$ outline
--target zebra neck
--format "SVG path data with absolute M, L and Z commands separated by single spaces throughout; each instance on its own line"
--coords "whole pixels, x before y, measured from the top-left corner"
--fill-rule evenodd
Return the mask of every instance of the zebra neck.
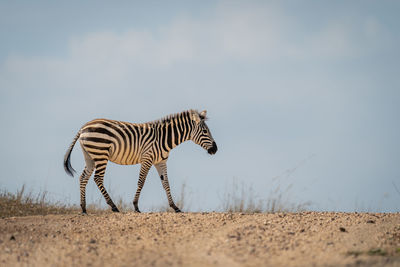
M 181 117 L 182 118 L 173 118 L 167 122 L 165 122 L 161 125 L 159 135 L 161 140 L 162 146 L 164 151 L 168 152 L 172 149 L 184 142 L 190 140 L 192 128 L 192 124 L 191 120 L 187 120 Z
M 177 136 L 176 146 L 186 141 L 192 140 L 191 139 L 192 125 L 190 120 L 187 120 L 186 122 L 183 120 L 177 120 L 172 124 L 177 130 Z

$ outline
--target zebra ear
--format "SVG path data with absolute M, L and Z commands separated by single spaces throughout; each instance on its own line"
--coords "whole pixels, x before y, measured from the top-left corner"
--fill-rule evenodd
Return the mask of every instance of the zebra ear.
M 204 110 L 199 114 L 200 118 L 200 119 L 205 120 L 206 118 L 207 112 L 208 111 Z
M 191 115 L 192 120 L 196 122 L 197 123 L 199 123 L 201 120 L 200 116 L 197 112 L 193 112 Z

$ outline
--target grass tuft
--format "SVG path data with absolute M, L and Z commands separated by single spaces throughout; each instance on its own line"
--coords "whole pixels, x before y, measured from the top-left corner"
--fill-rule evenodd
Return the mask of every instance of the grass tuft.
M 349 256 L 359 257 L 358 256 L 363 254 L 363 252 L 361 251 L 349 251 L 345 254 Z
M 388 254 L 388 252 L 380 248 L 375 248 L 377 249 L 371 249 L 367 251 L 349 251 L 346 253 L 348 256 L 352 256 L 357 257 L 360 255 L 378 256 L 387 256 Z
M 387 255 L 387 252 L 379 248 L 375 249 L 371 249 L 366 253 L 369 255 L 385 256 Z

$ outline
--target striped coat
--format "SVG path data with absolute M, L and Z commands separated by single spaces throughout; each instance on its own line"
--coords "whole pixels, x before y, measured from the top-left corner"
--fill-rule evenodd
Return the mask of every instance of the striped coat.
M 141 164 L 138 186 L 133 203 L 136 211 L 139 212 L 138 203 L 140 193 L 150 168 L 154 165 L 158 171 L 161 181 L 166 192 L 170 207 L 179 213 L 179 209 L 174 203 L 171 194 L 168 180 L 166 163 L 170 151 L 180 144 L 186 141 L 191 140 L 202 147 L 207 150 L 209 154 L 215 154 L 217 151 L 217 146 L 205 122 L 206 118 L 206 111 L 198 112 L 194 110 L 190 110 L 168 116 L 160 120 L 141 124 L 104 119 L 96 119 L 85 124 L 78 132 L 66 153 L 64 159 L 64 167 L 67 173 L 72 176 L 74 171 L 70 163 L 70 156 L 75 143 L 79 140 L 84 156 L 86 164 L 85 168 L 80 178 L 81 208 L 83 213 L 86 213 L 86 205 L 85 194 L 86 184 L 94 171 L 94 179 L 99 189 L 112 210 L 117 212 L 118 210 L 105 188 L 103 182 L 105 172 L 108 161 L 123 165 L 128 165 Z

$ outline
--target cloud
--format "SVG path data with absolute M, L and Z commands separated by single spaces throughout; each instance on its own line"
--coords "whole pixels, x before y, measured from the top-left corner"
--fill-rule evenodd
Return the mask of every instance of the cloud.
M 220 64 L 228 62 L 265 63 L 276 64 L 283 60 L 326 60 L 357 56 L 361 47 L 365 47 L 364 40 L 378 37 L 381 27 L 376 19 L 366 18 L 355 25 L 348 21 L 325 21 L 316 31 L 307 31 L 297 18 L 292 18 L 276 5 L 267 4 L 251 5 L 230 5 L 225 2 L 217 7 L 213 16 L 205 18 L 178 17 L 170 23 L 156 29 L 133 29 L 120 33 L 100 30 L 71 38 L 66 55 L 58 58 L 41 57 L 29 58 L 19 56 L 9 57 L 3 65 L 1 69 L 3 79 L 18 75 L 46 80 L 56 77 L 57 80 L 80 80 L 85 87 L 110 85 L 125 79 L 138 69 L 167 69 L 179 64 Z M 84 84 L 85 80 L 98 81 L 97 84 Z
M 80 106 L 90 110 L 111 100 L 120 102 L 119 95 L 131 95 L 133 90 L 136 99 L 149 99 L 156 94 L 162 99 L 168 98 L 170 87 L 178 95 L 198 95 L 186 105 L 192 105 L 198 102 L 210 103 L 209 96 L 218 88 L 220 96 L 228 95 L 236 88 L 247 88 L 247 93 L 232 95 L 229 103 L 225 103 L 227 112 L 240 103 L 267 103 L 277 105 L 290 104 L 307 95 L 317 97 L 315 92 L 327 86 L 324 77 L 299 77 L 289 80 L 282 79 L 282 75 L 291 71 L 297 72 L 312 67 L 315 62 L 347 59 L 362 55 L 362 50 L 374 49 L 379 46 L 379 41 L 368 42 L 364 40 L 375 40 L 382 35 L 382 27 L 377 19 L 370 17 L 357 17 L 355 21 L 327 18 L 311 30 L 307 28 L 304 19 L 290 15 L 288 11 L 277 5 L 264 3 L 250 5 L 239 3 L 222 2 L 206 17 L 191 17 L 182 15 L 165 24 L 156 28 L 134 28 L 121 32 L 99 30 L 71 37 L 64 55 L 27 57 L 22 55 L 9 56 L 0 67 L 0 77 L 2 102 L 9 103 L 21 96 L 39 100 L 46 97 L 75 102 L 78 95 L 81 100 Z M 259 73 L 254 83 L 248 83 L 252 80 L 250 72 L 237 72 L 238 77 L 221 81 L 220 77 L 229 66 L 242 66 L 246 68 L 256 68 Z M 276 73 L 264 80 L 262 71 L 255 66 L 265 66 Z M 183 106 L 179 100 L 170 99 L 170 106 Z M 335 85 L 331 85 L 324 95 L 328 95 L 335 91 Z M 290 70 L 291 65 L 302 66 L 297 70 Z M 223 97 L 213 99 L 220 105 Z M 204 84 L 203 75 L 207 75 L 208 83 Z M 88 104 L 83 99 L 92 99 Z M 52 100 L 45 104 L 51 106 Z M 203 94 L 198 94 L 199 90 L 203 90 Z M 239 80 L 242 75 L 249 75 Z M 304 83 L 299 87 L 299 80 Z
M 57 91 L 57 95 L 72 102 L 78 94 L 82 99 L 93 99 L 88 107 L 111 100 L 119 101 L 118 96 L 109 89 L 118 90 L 119 94 L 127 95 L 133 90 L 137 99 L 147 99 L 155 95 L 165 99 L 169 94 L 168 88 L 174 88 L 175 93 L 184 94 L 183 90 L 194 95 L 204 86 L 204 93 L 196 96 L 199 102 L 209 101 L 207 95 L 213 94 L 217 87 L 221 95 L 228 95 L 233 88 L 244 87 L 249 93 L 231 97 L 231 107 L 240 103 L 274 103 L 278 105 L 290 104 L 307 95 L 317 99 L 315 92 L 327 86 L 324 95 L 331 95 L 338 88 L 337 81 L 331 85 L 326 84 L 326 77 L 316 77 L 314 64 L 320 62 L 339 61 L 363 56 L 366 51 L 376 51 L 381 44 L 379 40 L 384 30 L 377 18 L 358 16 L 353 20 L 328 17 L 309 29 L 303 17 L 293 16 L 279 5 L 266 3 L 248 5 L 240 3 L 221 2 L 208 16 L 194 17 L 182 15 L 165 24 L 156 28 L 134 28 L 121 32 L 99 30 L 71 37 L 65 53 L 59 56 L 29 57 L 18 55 L 10 56 L 0 67 L 0 80 L 2 87 L 3 101 L 12 96 L 30 95 L 34 98 L 45 96 L 52 91 Z M 259 72 L 253 85 L 250 71 L 236 73 L 236 79 L 226 79 L 222 82 L 217 80 L 229 66 L 242 66 Z M 314 68 L 312 72 L 287 80 L 281 79 L 284 74 L 301 72 L 308 68 Z M 205 70 L 209 84 L 202 84 L 202 74 Z M 270 73 L 263 73 L 258 66 L 265 66 Z M 261 97 L 259 91 L 269 91 Z M 270 75 L 266 80 L 259 75 Z M 249 75 L 241 80 L 241 75 Z

